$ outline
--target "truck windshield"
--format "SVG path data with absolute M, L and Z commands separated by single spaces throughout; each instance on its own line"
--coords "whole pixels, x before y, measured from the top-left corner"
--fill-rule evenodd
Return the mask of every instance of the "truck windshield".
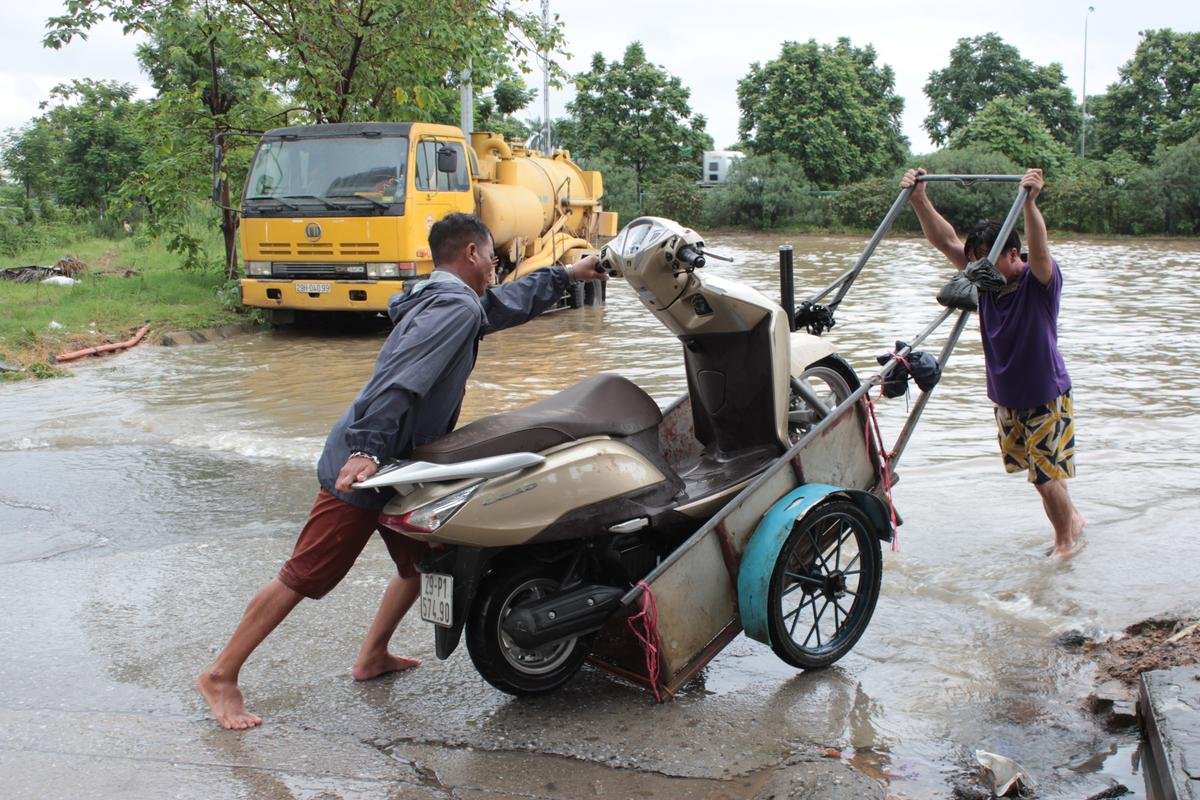
M 345 136 L 337 137 L 292 138 L 264 140 L 256 155 L 247 180 L 245 201 L 274 201 L 285 206 L 318 205 L 328 210 L 350 208 L 379 211 L 380 206 L 402 212 L 404 197 L 408 139 L 400 136 Z M 363 202 L 346 204 L 345 200 L 355 198 Z

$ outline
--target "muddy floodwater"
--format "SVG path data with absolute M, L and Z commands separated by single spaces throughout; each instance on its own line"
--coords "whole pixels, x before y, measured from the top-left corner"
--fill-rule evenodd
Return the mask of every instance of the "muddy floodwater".
M 1103 637 L 1153 613 L 1200 608 L 1200 288 L 1200 242 L 1056 239 L 1052 247 L 1065 276 L 1059 341 L 1074 383 L 1078 473 L 1069 490 L 1088 523 L 1084 551 L 1065 564 L 1043 557 L 1052 538 L 1036 493 L 1021 477 L 1005 475 L 998 456 L 976 322 L 973 318 L 899 467 L 894 500 L 903 520 L 897 549 L 885 550 L 882 595 L 865 636 L 842 662 L 823 672 L 800 675 L 759 644 L 739 637 L 672 703 L 654 707 L 644 694 L 589 668 L 551 699 L 515 700 L 481 683 L 462 648 L 446 663 L 435 661 L 430 628 L 409 618 L 398 633 L 397 648 L 427 660 L 412 674 L 358 686 L 347 673 L 389 571 L 385 550 L 375 542 L 331 597 L 303 605 L 251 660 L 242 677 L 252 707 L 267 719 L 263 729 L 245 734 L 219 733 L 190 689 L 195 675 L 227 637 L 251 594 L 283 563 L 315 492 L 314 465 L 328 429 L 367 378 L 382 337 L 272 332 L 184 348 L 146 347 L 75 367 L 75 378 L 0 386 L 0 718 L 0 782 L 34 796 L 305 797 L 444 796 L 415 769 L 411 784 L 430 794 L 377 792 L 377 770 L 410 768 L 391 748 L 450 746 L 460 761 L 438 780 L 530 797 L 559 796 L 520 781 L 536 754 L 575 759 L 555 779 L 565 786 L 572 770 L 605 769 L 677 779 L 733 780 L 804 754 L 831 755 L 880 781 L 895 798 L 947 797 L 977 748 L 1015 758 L 1037 778 L 1042 797 L 1084 798 L 1116 779 L 1144 795 L 1135 736 L 1109 732 L 1083 708 L 1095 667 L 1054 643 L 1067 630 Z M 685 390 L 679 347 L 619 281 L 611 282 L 606 307 L 556 313 L 486 339 L 465 400 L 464 421 L 536 400 L 602 370 L 621 372 L 664 404 Z M 916 239 L 885 240 L 840 310 L 830 338 L 862 374 L 875 369 L 874 357 L 921 330 L 940 310 L 932 298 L 951 273 L 933 249 Z M 777 296 L 777 235 L 711 236 L 709 248 L 735 259 L 706 268 Z M 798 300 L 850 267 L 864 244 L 861 237 L 795 237 Z M 886 440 L 893 441 L 908 406 L 904 398 L 878 402 Z M 630 790 L 582 791 L 577 796 L 637 796 Z M 681 783 L 654 796 L 696 796 Z M 939 350 L 947 325 L 922 349 Z M 470 767 L 482 752 L 503 760 Z

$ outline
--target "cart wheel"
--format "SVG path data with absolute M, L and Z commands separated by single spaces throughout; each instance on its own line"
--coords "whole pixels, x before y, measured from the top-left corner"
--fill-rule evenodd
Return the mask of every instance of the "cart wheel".
M 843 370 L 850 370 L 849 366 L 836 357 L 831 356 L 821 360 L 806 369 L 795 381 L 806 381 L 826 407 L 831 408 L 843 402 L 852 392 L 851 386 Z M 793 384 L 789 404 L 789 436 L 793 444 L 820 420 L 820 415 L 797 392 Z
M 826 668 L 847 653 L 863 633 L 874 610 L 880 589 L 882 560 L 879 540 L 864 512 L 851 502 L 838 500 L 821 506 L 796 523 L 778 558 L 770 580 L 768 599 L 768 621 L 771 644 L 777 655 L 791 665 L 806 669 Z
M 558 574 L 551 566 L 535 563 L 514 569 L 494 572 L 480 588 L 467 624 L 466 635 L 469 654 L 477 670 L 486 681 L 497 689 L 513 695 L 529 695 L 549 692 L 566 683 L 580 668 L 590 649 L 590 637 L 573 638 L 535 648 L 520 648 L 501 630 L 501 623 L 513 607 L 523 602 L 543 598 L 559 588 Z

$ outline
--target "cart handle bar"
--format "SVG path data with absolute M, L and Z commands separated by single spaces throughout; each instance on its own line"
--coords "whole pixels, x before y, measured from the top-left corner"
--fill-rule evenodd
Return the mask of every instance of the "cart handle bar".
M 828 305 L 829 312 L 835 311 L 866 263 L 903 209 L 914 187 L 903 188 L 873 235 L 853 268 L 844 273 L 822 291 L 810 298 L 809 302 L 815 304 L 836 289 L 840 289 L 837 295 Z M 1016 183 L 1023 179 L 1024 175 L 981 175 L 959 174 L 933 175 L 926 174 L 917 177 L 917 182 L 956 182 L 966 185 L 977 183 L 998 182 Z M 1028 190 L 1022 188 L 1018 193 L 1018 198 L 1012 209 L 1018 211 Z M 1006 221 L 1006 228 L 996 242 L 1001 243 L 1007 239 L 1012 226 Z M 989 257 L 994 265 L 1002 246 L 998 251 L 995 247 Z M 1015 221 L 1014 211 L 1010 211 L 1009 218 Z

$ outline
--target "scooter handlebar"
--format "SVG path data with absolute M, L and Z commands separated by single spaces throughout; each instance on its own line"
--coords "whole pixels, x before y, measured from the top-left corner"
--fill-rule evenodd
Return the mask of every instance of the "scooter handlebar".
M 701 268 L 705 266 L 706 260 L 703 254 L 691 245 L 684 245 L 678 249 L 676 256 L 682 261 L 692 268 Z

